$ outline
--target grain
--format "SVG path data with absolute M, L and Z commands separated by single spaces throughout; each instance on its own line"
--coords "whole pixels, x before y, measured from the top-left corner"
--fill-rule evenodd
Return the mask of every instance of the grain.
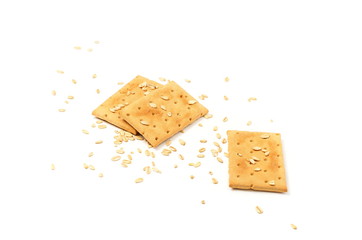
M 135 183 L 139 183 L 143 182 L 143 178 L 137 178 L 135 181 Z
M 213 126 L 213 131 L 217 131 L 218 129 L 218 127 L 216 125 L 214 128 Z
M 258 214 L 262 214 L 263 212 L 263 210 L 258 206 L 256 206 L 256 210 Z
M 142 120 L 141 119 L 140 123 L 146 126 L 150 125 L 149 124 L 149 122 Z
M 66 98 L 70 100 L 74 99 L 74 96 L 69 96 Z
M 113 161 L 119 161 L 121 158 L 121 156 L 115 156 L 110 159 Z
M 179 143 L 183 146 L 187 145 L 186 144 L 186 142 L 184 140 L 180 139 L 179 138 Z

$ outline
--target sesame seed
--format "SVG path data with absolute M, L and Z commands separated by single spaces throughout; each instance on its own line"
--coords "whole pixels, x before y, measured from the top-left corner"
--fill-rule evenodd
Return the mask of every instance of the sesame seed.
M 157 104 L 153 103 L 149 103 L 149 106 L 153 108 L 157 108 Z
M 102 144 L 104 142 L 101 140 L 99 140 L 94 143 L 96 144 Z
M 189 100 L 188 103 L 189 105 L 193 105 L 194 104 L 198 102 L 195 100 Z
M 291 224 L 292 229 L 297 230 L 297 226 L 293 224 Z
M 72 83 L 75 84 L 77 84 L 77 81 L 74 79 L 72 79 Z
M 89 169 L 91 170 L 95 170 L 95 167 L 93 165 L 89 165 Z
M 183 146 L 187 145 L 186 144 L 186 142 L 184 140 L 180 139 L 179 138 L 179 143 Z
M 51 170 L 55 170 L 55 165 L 53 164 L 51 164 Z
M 89 166 L 85 163 L 83 165 L 84 169 L 88 169 Z
M 74 49 L 77 50 L 81 50 L 81 47 L 79 46 L 74 46 Z
M 212 178 L 213 185 L 214 184 L 218 184 L 218 180 L 214 178 Z
M 185 79 L 185 82 L 190 83 L 191 83 L 191 80 L 187 79 Z
M 268 134 L 262 134 L 260 137 L 263 139 L 267 139 L 271 136 Z
M 149 125 L 149 122 L 142 120 L 141 119 L 140 123 L 147 126 Z
M 207 140 L 203 139 L 199 141 L 201 142 L 199 143 L 207 143 Z
M 74 96 L 68 96 L 67 99 L 71 99 L 70 100 L 74 99 Z
M 161 105 L 160 108 L 165 111 L 167 110 L 166 107 L 167 106 Z
M 213 131 L 217 131 L 218 129 L 218 127 L 216 125 L 213 129 Z
M 100 93 L 100 89 L 96 89 L 96 93 L 99 94 Z
M 261 168 L 255 168 L 254 171 L 257 172 L 261 171 Z
M 58 109 L 59 112 L 65 112 L 67 110 L 63 109 Z
M 92 77 L 93 78 L 97 78 L 97 74 L 93 74 Z
M 253 150 L 255 151 L 259 151 L 263 148 L 259 147 L 255 146 L 257 147 L 253 147 Z
M 250 126 L 252 123 L 252 121 L 249 121 L 245 124 L 248 126 Z
M 83 133 L 85 134 L 89 134 L 89 131 L 83 129 L 82 132 Z
M 204 148 L 200 148 L 199 151 L 200 153 L 205 152 L 206 149 Z
M 195 178 L 192 174 L 190 177 L 190 179 L 194 179 Z
M 226 96 L 224 96 L 224 100 L 227 101 L 230 99 Z
M 227 143 L 227 139 L 225 138 L 222 139 L 222 144 L 226 144 Z
M 201 123 L 198 124 L 199 127 L 203 127 L 203 124 Z
M 64 74 L 64 71 L 60 70 L 55 71 L 60 74 Z
M 184 158 L 182 154 L 179 154 L 179 156 L 180 160 L 184 160 Z
M 167 96 L 161 96 L 160 95 L 161 99 L 165 100 L 169 100 L 169 97 Z
M 258 99 L 254 97 L 250 97 L 248 100 L 249 102 L 254 101 L 256 101 Z
M 204 117 L 204 118 L 209 119 L 213 117 L 213 115 L 211 114 L 206 114 Z
M 143 178 L 137 178 L 135 181 L 135 183 L 139 183 L 143 182 Z
M 98 176 L 99 178 L 103 178 L 104 174 L 103 176 L 103 173 L 99 173 Z
M 88 48 L 87 50 L 88 52 L 92 52 L 94 50 L 92 48 Z
M 168 117 L 171 117 L 173 115 L 171 114 L 173 113 L 169 112 L 167 113 Z
M 99 44 L 100 42 L 101 41 L 96 41 L 98 40 L 94 41 L 95 44 Z
M 113 161 L 119 161 L 121 158 L 121 156 L 115 156 L 110 159 Z
M 204 199 L 203 201 L 202 199 L 201 204 L 205 204 L 206 203 Z
M 262 214 L 263 212 L 263 210 L 258 206 L 256 206 L 256 210 L 258 214 Z
M 54 90 L 52 90 L 52 95 L 55 96 L 56 96 L 56 91 Z
M 203 154 L 198 154 L 197 157 L 200 158 L 204 158 L 206 156 Z
M 98 125 L 99 130 L 100 129 L 104 129 L 107 128 L 107 125 Z
M 217 139 L 221 139 L 221 134 L 219 133 L 216 134 Z
M 223 122 L 227 122 L 228 120 L 228 118 L 226 117 L 224 117 Z
M 276 181 L 272 180 L 267 183 L 271 186 L 275 186 L 275 182 Z
M 223 160 L 219 157 L 216 158 L 218 162 L 223 163 Z
M 227 82 L 229 82 L 230 78 L 229 80 L 229 77 L 225 77 L 224 81 Z
M 88 154 L 88 157 L 92 157 L 94 154 L 95 153 L 91 152 Z

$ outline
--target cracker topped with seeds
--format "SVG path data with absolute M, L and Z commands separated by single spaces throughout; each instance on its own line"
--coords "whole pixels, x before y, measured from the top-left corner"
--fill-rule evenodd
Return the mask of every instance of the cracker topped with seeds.
M 128 83 L 109 98 L 91 113 L 95 116 L 112 124 L 133 134 L 137 133 L 135 129 L 125 121 L 123 119 L 120 114 L 123 108 L 134 101 L 147 95 L 151 92 L 157 89 L 163 85 L 148 79 L 141 76 L 138 76 Z
M 154 147 L 155 147 L 192 123 L 199 118 L 205 115 L 209 111 L 205 107 L 178 85 L 172 81 L 157 90 L 152 92 L 148 95 L 132 103 L 121 113 L 123 118 L 142 135 Z
M 232 188 L 257 190 L 262 191 L 283 192 L 287 192 L 284 163 L 282 151 L 281 137 L 279 133 L 252 132 L 244 131 L 234 131 L 227 130 L 229 146 L 229 186 Z

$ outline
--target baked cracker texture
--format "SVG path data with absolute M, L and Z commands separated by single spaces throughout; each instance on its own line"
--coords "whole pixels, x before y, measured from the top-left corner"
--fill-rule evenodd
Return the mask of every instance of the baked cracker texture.
M 282 192 L 287 192 L 286 178 L 282 150 L 281 137 L 280 133 L 254 132 L 231 130 L 227 131 L 228 139 L 229 163 L 229 186 L 232 188 L 257 190 L 261 191 Z
M 170 82 L 157 90 L 152 92 L 148 95 L 132 103 L 122 111 L 122 117 L 144 137 L 153 147 L 157 146 L 201 117 L 208 113 L 208 109 L 201 104 L 177 84 L 171 80 Z
M 129 104 L 145 96 L 151 92 L 163 86 L 163 85 L 156 82 L 148 79 L 141 76 L 137 76 L 125 85 L 119 90 L 110 97 L 92 112 L 92 116 L 93 115 L 124 130 L 129 132 L 133 134 L 137 134 L 136 130 L 122 118 L 121 113 Z

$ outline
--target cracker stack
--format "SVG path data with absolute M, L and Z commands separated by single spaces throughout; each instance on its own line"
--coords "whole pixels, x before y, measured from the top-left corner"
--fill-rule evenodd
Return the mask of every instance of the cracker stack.
M 97 108 L 92 112 L 93 115 L 118 127 L 133 134 L 137 134 L 137 131 L 121 117 L 121 113 L 124 107 L 155 90 L 163 86 L 163 85 L 148 79 L 141 76 L 136 76 L 133 80 L 128 83 L 109 98 L 104 102 Z
M 201 117 L 208 113 L 208 110 L 194 98 L 178 85 L 172 81 L 163 86 L 162 85 L 140 76 L 138 76 L 130 82 L 108 99 L 95 110 L 93 111 L 93 115 L 134 134 L 139 133 L 155 148 L 164 141 L 183 129 Z

